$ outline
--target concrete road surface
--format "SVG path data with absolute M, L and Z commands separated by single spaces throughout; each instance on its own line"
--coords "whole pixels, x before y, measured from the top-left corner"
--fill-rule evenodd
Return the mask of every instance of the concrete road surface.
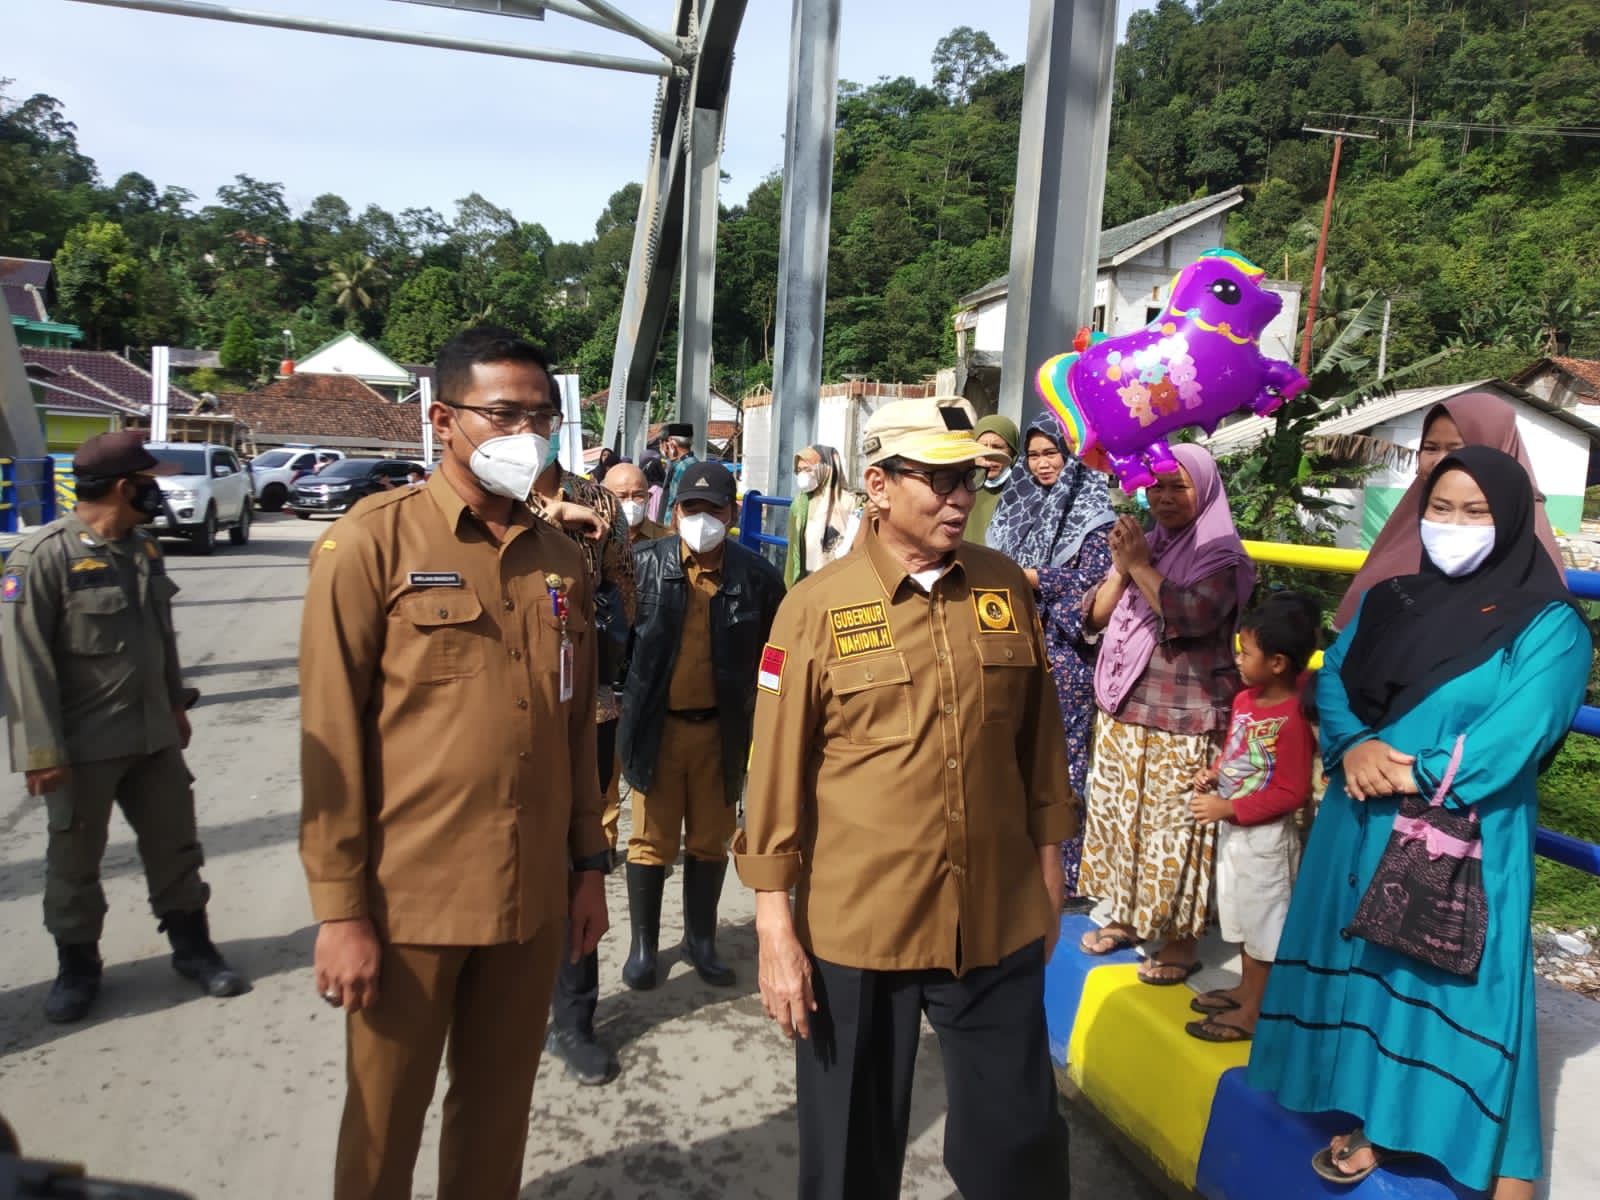
M 103 869 L 110 908 L 103 943 L 105 986 L 91 1019 L 67 1028 L 45 1023 L 41 1005 L 54 971 L 53 949 L 39 918 L 45 844 L 43 813 L 12 775 L 0 795 L 0 1109 L 32 1156 L 83 1161 L 92 1173 L 165 1184 L 211 1200 L 275 1200 L 327 1196 L 344 1080 L 341 1018 L 315 998 L 309 963 L 314 932 L 296 851 L 298 797 L 296 647 L 307 554 L 321 524 L 267 515 L 244 550 L 222 544 L 210 559 L 169 544 L 169 572 L 182 589 L 175 608 L 188 680 L 203 689 L 191 748 L 214 931 L 226 954 L 255 981 L 252 993 L 226 1002 L 204 998 L 170 970 L 166 943 L 150 915 L 131 832 L 116 816 Z M 600 1035 L 619 1049 L 625 1074 L 605 1089 L 580 1088 L 547 1060 L 535 1091 L 523 1196 L 603 1200 L 670 1198 L 773 1200 L 793 1196 L 796 1147 L 791 1051 L 762 1015 L 756 991 L 752 898 L 731 875 L 723 903 L 722 947 L 740 982 L 730 992 L 707 988 L 670 951 L 668 980 L 654 993 L 632 994 L 619 983 L 627 936 L 625 892 L 620 873 L 609 881 L 613 931 L 601 948 Z M 922 1048 L 903 1196 L 929 1200 L 957 1195 L 940 1159 L 945 1095 L 937 1048 L 929 1032 Z M 1075 1195 L 1132 1200 L 1158 1196 L 1093 1124 L 1073 1118 Z M 416 1176 L 416 1196 L 434 1196 L 438 1107 L 430 1120 Z M 672 948 L 682 933 L 677 888 L 670 882 L 661 943 Z

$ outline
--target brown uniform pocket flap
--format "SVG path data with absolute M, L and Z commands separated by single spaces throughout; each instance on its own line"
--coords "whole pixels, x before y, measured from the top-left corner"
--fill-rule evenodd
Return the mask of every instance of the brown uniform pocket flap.
M 475 593 L 468 589 L 447 589 L 439 588 L 403 596 L 398 607 L 402 615 L 416 625 L 424 627 L 459 625 L 470 623 L 482 615 L 482 607 Z
M 838 696 L 845 696 L 872 688 L 910 682 L 909 669 L 902 653 L 892 652 L 834 664 L 828 668 L 833 692 Z
M 1032 643 L 1027 637 L 980 634 L 976 639 L 976 647 L 980 661 L 985 666 L 1000 666 L 1031 667 L 1036 664 Z

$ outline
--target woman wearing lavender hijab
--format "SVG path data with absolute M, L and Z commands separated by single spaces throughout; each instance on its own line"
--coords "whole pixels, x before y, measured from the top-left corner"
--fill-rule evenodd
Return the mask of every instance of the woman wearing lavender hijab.
M 1102 899 L 1110 912 L 1109 924 L 1084 936 L 1080 949 L 1095 956 L 1158 938 L 1165 943 L 1139 971 L 1141 981 L 1163 987 L 1181 983 L 1198 969 L 1194 943 L 1206 931 L 1215 849 L 1215 826 L 1195 824 L 1189 809 L 1193 780 L 1215 758 L 1239 682 L 1232 647 L 1234 627 L 1253 590 L 1255 574 L 1234 525 L 1216 464 L 1206 450 L 1190 443 L 1173 448 L 1182 469 L 1146 489 L 1155 526 L 1148 536 L 1133 517 L 1122 516 L 1109 534 L 1113 569 L 1086 601 L 1086 629 L 1104 630 L 1095 673 L 1097 720 L 1079 891 Z

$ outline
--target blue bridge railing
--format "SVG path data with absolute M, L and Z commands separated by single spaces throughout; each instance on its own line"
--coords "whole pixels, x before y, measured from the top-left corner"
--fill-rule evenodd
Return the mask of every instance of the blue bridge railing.
M 58 507 L 57 501 L 54 460 L 49 458 L 0 458 L 0 533 L 17 533 L 28 527 L 46 524 L 55 519 Z
M 789 543 L 786 537 L 765 532 L 765 509 L 790 507 L 792 500 L 766 496 L 757 491 L 749 491 L 743 498 L 740 516 L 740 543 L 757 551 L 769 547 L 786 550 Z M 1537 832 L 1535 847 L 1537 853 L 1551 860 L 1595 876 L 1600 876 L 1600 846 L 1540 827 Z M 1566 574 L 1569 587 L 1577 598 L 1600 602 L 1600 572 L 1568 568 Z M 1296 563 L 1316 569 L 1355 571 L 1363 556 L 1358 552 L 1332 552 L 1321 564 Z M 1572 725 L 1573 732 L 1600 738 L 1600 707 L 1585 705 L 1579 712 Z M 1262 543 L 1247 543 L 1247 547 L 1255 556 Z M 1282 548 L 1301 551 L 1305 548 Z

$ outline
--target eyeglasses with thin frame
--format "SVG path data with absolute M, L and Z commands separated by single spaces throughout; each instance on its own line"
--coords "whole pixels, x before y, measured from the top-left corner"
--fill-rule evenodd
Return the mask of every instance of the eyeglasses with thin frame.
M 937 496 L 948 497 L 960 486 L 969 492 L 976 493 L 988 475 L 988 466 L 974 466 L 965 467 L 951 467 L 930 471 L 904 466 L 895 467 L 889 473 L 895 475 L 911 476 L 924 481 Z
M 497 432 L 507 435 L 517 434 L 525 429 L 542 435 L 547 434 L 560 421 L 561 411 L 553 408 L 527 409 L 511 406 L 477 406 L 443 401 L 447 407 L 475 413 L 484 418 Z

